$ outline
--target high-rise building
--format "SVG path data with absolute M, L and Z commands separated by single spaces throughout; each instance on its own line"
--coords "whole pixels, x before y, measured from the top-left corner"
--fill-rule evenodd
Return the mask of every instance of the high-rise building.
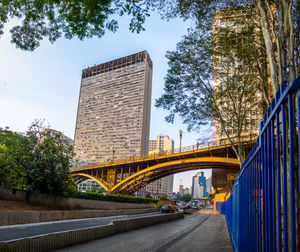
M 206 187 L 206 177 L 204 176 L 204 172 L 198 172 L 194 177 L 193 175 L 192 186 L 192 198 L 195 199 L 201 199 L 206 196 L 208 195 Z
M 235 96 L 225 97 L 222 96 L 217 98 L 220 105 L 219 109 L 226 126 L 225 127 L 227 132 L 232 139 L 236 138 L 238 125 L 237 119 L 234 112 L 238 113 L 242 113 L 245 119 L 241 132 L 241 139 L 247 141 L 250 139 L 256 139 L 259 131 L 258 125 L 263 116 L 262 105 L 263 89 L 268 90 L 268 84 L 264 84 L 268 82 L 267 61 L 263 45 L 262 33 L 258 19 L 257 9 L 252 7 L 233 7 L 231 8 L 225 8 L 218 11 L 214 14 L 213 26 L 214 48 L 215 52 L 213 62 L 213 84 L 214 90 L 224 90 L 226 86 L 235 87 L 242 85 L 252 87 L 253 90 L 257 90 L 253 97 L 256 99 L 251 99 L 251 104 L 248 104 L 250 100 L 245 98 L 240 90 Z M 213 118 L 213 141 L 221 140 L 226 142 L 227 138 L 224 130 L 221 126 L 219 118 Z M 237 106 L 235 100 L 242 101 L 242 105 L 239 111 L 234 111 Z M 261 85 L 267 87 L 254 87 L 253 83 L 265 83 Z M 241 56 L 248 52 L 247 62 Z M 255 59 L 252 58 L 255 52 Z M 253 63 L 249 64 L 251 59 Z M 230 90 L 239 90 L 233 88 Z M 264 75 L 264 80 L 261 79 Z
M 152 80 L 152 62 L 146 50 L 98 65 L 83 70 L 81 84 L 75 133 L 75 141 L 74 150 L 76 155 L 75 159 L 90 162 L 100 162 L 137 155 L 143 155 L 148 153 L 151 100 Z
M 155 198 L 159 198 L 160 195 L 167 195 L 171 198 L 172 197 L 174 176 L 173 175 L 169 175 L 169 176 L 164 177 L 155 181 L 151 183 L 146 186 L 146 192 L 150 193 L 151 196 Z M 157 136 L 157 140 L 150 140 L 149 143 L 149 149 L 148 147 L 149 154 L 163 152 L 161 151 L 173 150 L 174 148 L 174 141 L 167 136 Z
M 232 142 L 238 142 L 238 137 L 241 142 L 245 142 L 257 139 L 259 131 L 259 123 L 263 118 L 263 110 L 264 106 L 263 97 L 268 97 L 269 87 L 267 60 L 262 33 L 258 16 L 258 9 L 253 7 L 239 7 L 225 8 L 218 11 L 214 14 L 213 23 L 214 52 L 213 59 L 213 87 L 217 109 L 220 116 L 213 118 L 213 140 L 215 143 L 230 144 L 226 135 L 230 136 Z M 227 175 L 238 171 L 232 169 L 212 169 L 212 185 L 215 190 L 231 190 L 231 182 L 227 180 Z

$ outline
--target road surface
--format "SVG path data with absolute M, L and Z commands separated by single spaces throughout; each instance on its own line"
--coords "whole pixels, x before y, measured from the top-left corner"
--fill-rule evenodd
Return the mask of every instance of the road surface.
M 82 219 L 68 220 L 48 222 L 39 223 L 25 224 L 5 226 L 0 226 L 0 241 L 6 241 L 30 237 L 58 232 L 71 230 L 91 227 L 100 226 L 108 224 L 113 220 L 121 219 L 138 217 L 156 215 L 161 213 L 158 212 L 154 212 L 150 213 L 141 214 L 133 215 L 126 215 L 105 217 Z

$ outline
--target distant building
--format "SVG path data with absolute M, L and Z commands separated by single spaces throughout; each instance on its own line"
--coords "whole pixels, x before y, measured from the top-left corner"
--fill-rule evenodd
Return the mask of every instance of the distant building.
M 151 183 L 146 186 L 146 192 L 150 193 L 151 196 L 155 198 L 159 198 L 160 195 L 166 195 L 170 197 L 171 198 L 172 197 L 174 176 L 173 175 L 169 175 L 169 176 L 159 179 Z M 170 150 L 173 151 L 174 149 L 174 141 L 167 136 L 157 136 L 157 140 L 150 140 L 148 150 L 149 150 L 149 154 L 157 153 Z
M 48 134 L 52 137 L 53 137 L 58 134 L 61 135 L 62 139 L 64 140 L 66 144 L 70 146 L 74 146 L 74 141 L 70 138 L 65 135 L 61 132 L 60 131 L 49 128 L 47 128 L 43 130 L 41 134 L 43 137 L 43 134 Z
M 198 172 L 194 177 L 193 175 L 192 188 L 192 198 L 195 199 L 201 199 L 206 196 L 208 195 L 206 187 L 206 177 L 204 176 L 204 172 Z
M 212 177 L 208 177 L 210 178 L 206 179 L 206 190 L 207 194 L 210 194 L 212 191 Z
M 86 180 L 82 182 L 78 185 L 78 189 L 79 191 L 84 192 L 90 191 L 94 188 L 100 188 L 98 189 L 102 188 L 98 183 L 93 180 L 89 179 L 87 180 Z
M 190 192 L 189 188 L 185 188 L 183 189 L 182 190 L 182 195 L 189 194 L 190 194 Z
M 179 185 L 178 193 L 182 194 L 183 188 L 184 190 L 184 185 Z

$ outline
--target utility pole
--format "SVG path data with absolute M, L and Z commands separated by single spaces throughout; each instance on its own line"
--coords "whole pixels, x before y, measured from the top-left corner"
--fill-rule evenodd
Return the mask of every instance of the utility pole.
M 179 132 L 180 140 L 180 151 L 181 153 L 182 140 L 182 136 L 183 132 L 180 128 Z

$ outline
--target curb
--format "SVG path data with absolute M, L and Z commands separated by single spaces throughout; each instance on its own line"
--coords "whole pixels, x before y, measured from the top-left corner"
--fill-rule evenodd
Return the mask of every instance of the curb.
M 128 215 L 148 213 L 154 212 L 158 212 L 160 208 L 147 208 L 145 209 L 135 209 L 113 210 L 88 210 L 66 211 L 41 211 L 19 212 L 14 212 L 0 211 L 0 226 L 34 223 L 64 220 L 77 219 L 92 218 L 113 216 L 122 215 Z
M 149 226 L 160 223 L 174 220 L 184 218 L 184 213 L 174 213 L 172 214 L 158 215 L 152 216 L 133 218 L 132 219 L 116 220 L 107 225 L 95 227 L 61 232 L 53 233 L 45 235 L 26 238 L 3 242 L 0 242 L 0 252 L 28 252 L 49 251 L 75 245 L 93 240 L 102 238 L 113 235 L 119 233 L 137 229 Z

